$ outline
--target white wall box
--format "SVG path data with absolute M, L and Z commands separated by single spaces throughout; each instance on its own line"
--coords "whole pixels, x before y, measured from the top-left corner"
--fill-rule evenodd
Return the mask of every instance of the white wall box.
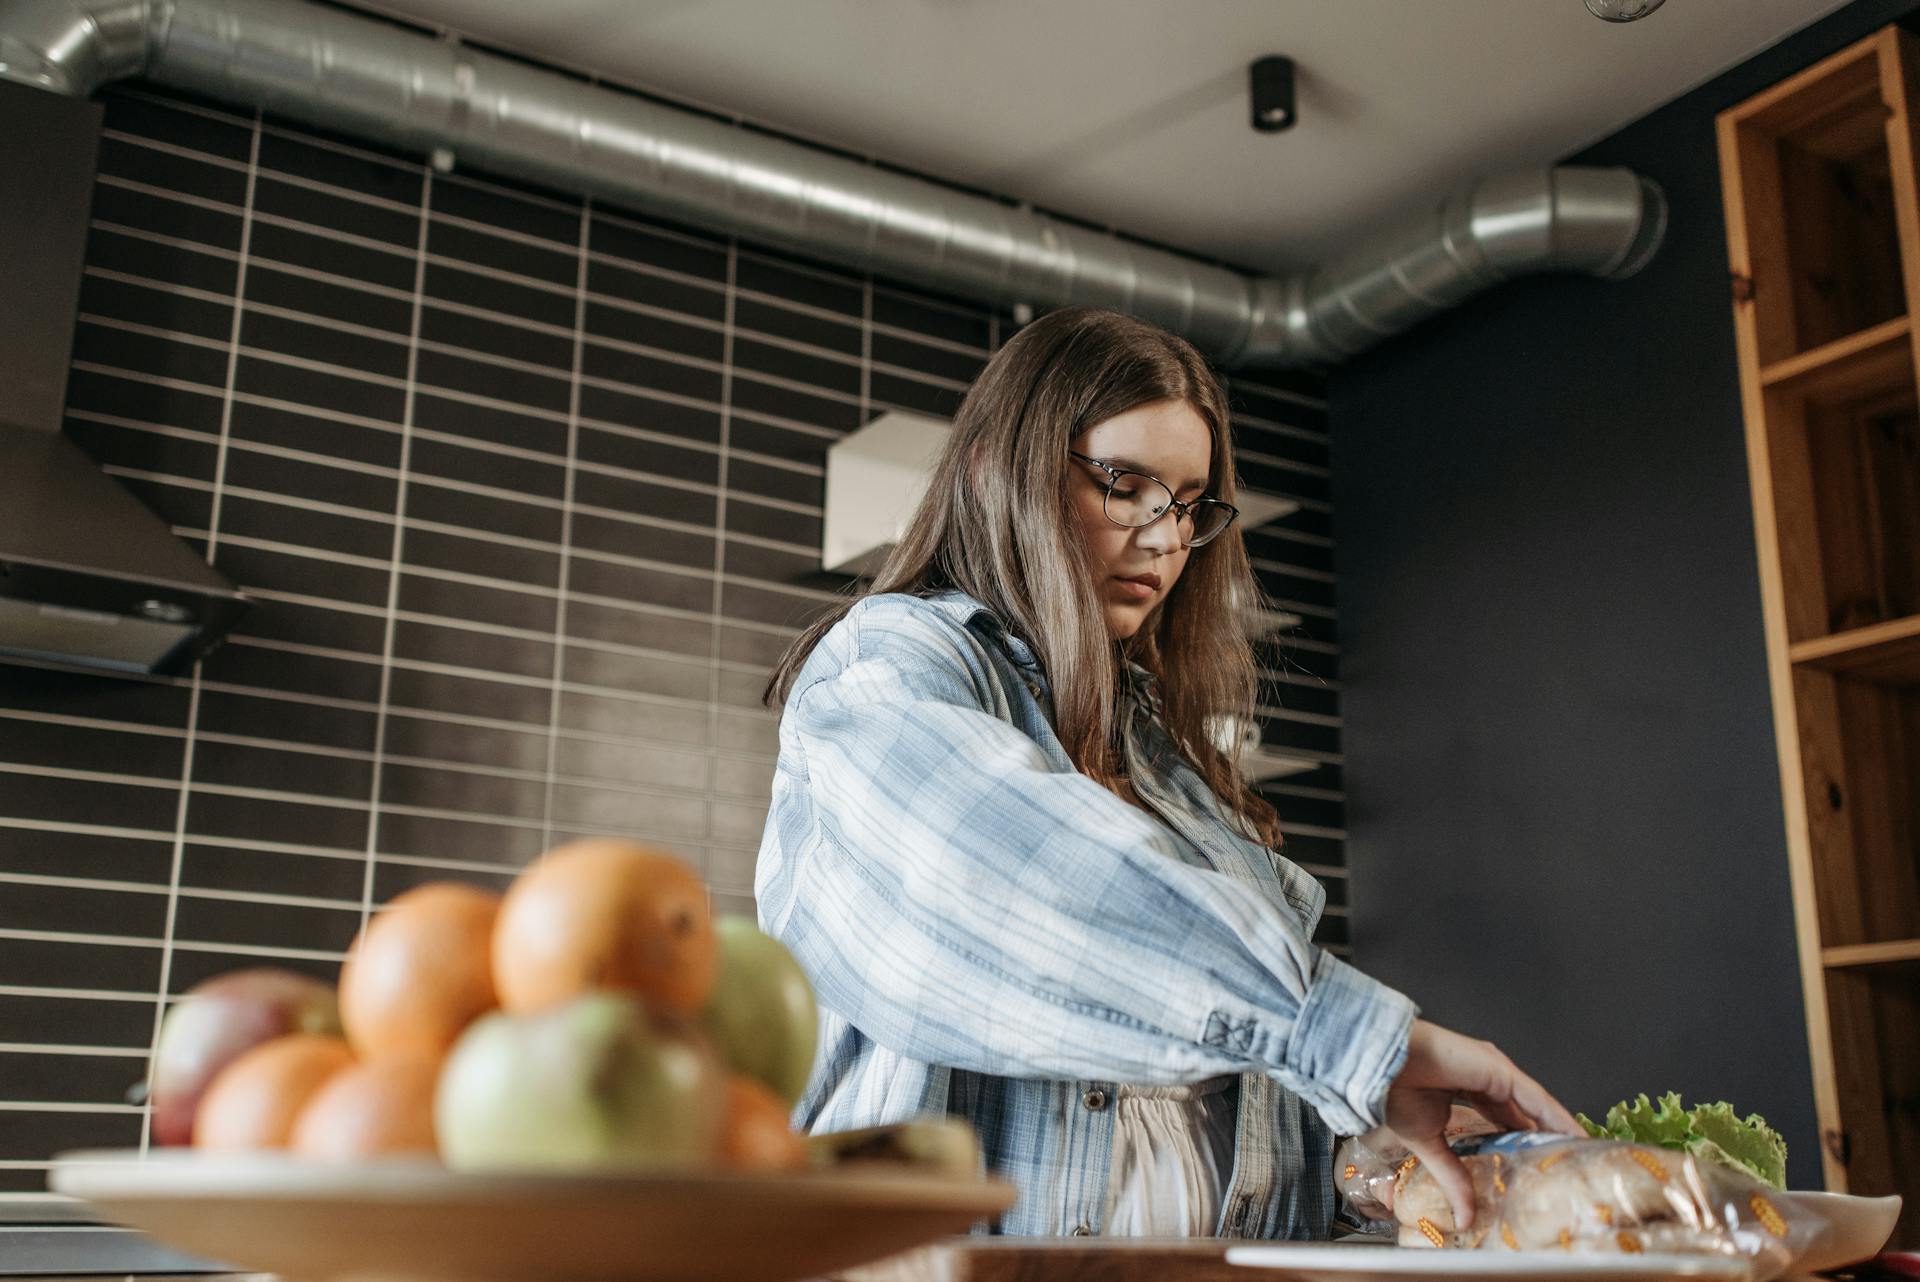
M 867 577 L 874 573 L 897 542 L 923 496 L 932 467 L 952 430 L 948 421 L 891 410 L 830 446 L 827 454 L 822 563 L 826 571 Z

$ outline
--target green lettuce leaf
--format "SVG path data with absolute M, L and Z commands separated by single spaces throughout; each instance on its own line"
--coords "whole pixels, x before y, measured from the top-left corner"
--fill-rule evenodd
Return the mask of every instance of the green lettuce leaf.
M 1677 1093 L 1668 1092 L 1655 1105 L 1644 1092 L 1631 1105 L 1623 1101 L 1610 1109 L 1607 1115 L 1607 1131 L 1615 1138 L 1675 1148 L 1683 1147 L 1694 1134 L 1690 1116 Z
M 1755 1113 L 1739 1119 L 1730 1105 L 1722 1101 L 1686 1110 L 1678 1093 L 1668 1092 L 1656 1103 L 1643 1093 L 1631 1102 L 1621 1101 L 1608 1110 L 1601 1124 L 1580 1113 L 1577 1119 L 1591 1137 L 1649 1144 L 1688 1151 L 1699 1157 L 1741 1170 L 1777 1189 L 1785 1188 L 1786 1145 L 1783 1138 Z
M 1719 1102 L 1692 1109 L 1693 1130 L 1700 1146 L 1711 1146 L 1717 1153 L 1708 1155 L 1745 1170 L 1775 1189 L 1785 1189 L 1786 1144 L 1782 1136 L 1771 1128 L 1759 1114 L 1750 1114 L 1744 1119 L 1737 1119 L 1729 1103 Z

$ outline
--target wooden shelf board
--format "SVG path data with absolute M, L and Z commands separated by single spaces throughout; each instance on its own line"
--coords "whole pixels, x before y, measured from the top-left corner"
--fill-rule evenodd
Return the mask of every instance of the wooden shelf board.
M 1792 664 L 1893 684 L 1920 683 L 1920 616 L 1911 616 L 1792 644 L 1788 653 Z
M 1920 961 L 1920 938 L 1873 943 L 1828 947 L 1822 950 L 1823 965 L 1828 968 L 1857 967 Z
M 1868 329 L 1763 367 L 1760 372 L 1761 386 L 1770 393 L 1783 393 L 1806 399 L 1849 399 L 1897 388 L 1911 389 L 1914 383 L 1909 318 L 1903 315 Z
M 1862 39 L 1793 76 L 1721 113 L 1721 118 L 1743 125 L 1756 126 L 1774 134 L 1788 132 L 1802 119 L 1830 109 L 1833 104 L 1857 94 L 1863 85 L 1877 85 L 1877 56 L 1882 37 L 1876 34 Z

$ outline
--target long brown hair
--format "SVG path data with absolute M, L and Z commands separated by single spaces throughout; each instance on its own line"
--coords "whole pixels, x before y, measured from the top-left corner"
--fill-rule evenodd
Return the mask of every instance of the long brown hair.
M 1067 308 L 1050 313 L 1021 330 L 991 359 L 963 400 L 923 498 L 905 534 L 867 587 L 817 620 L 793 643 L 774 671 L 764 696 L 770 707 L 784 702 L 804 662 L 827 631 L 864 595 L 896 592 L 924 596 L 955 587 L 979 601 L 1032 646 L 1051 684 L 1055 731 L 1078 770 L 1121 793 L 1116 696 L 1126 658 L 1157 676 L 1163 726 L 1247 835 L 1275 847 L 1282 841 L 1272 806 L 1248 787 L 1233 754 L 1221 750 L 1212 731 L 1217 718 L 1251 725 L 1259 671 L 1236 604 L 1261 600 L 1238 527 L 1191 551 L 1180 579 L 1134 637 L 1118 643 L 1109 634 L 1067 488 L 1070 444 L 1081 433 L 1136 406 L 1167 400 L 1185 401 L 1205 420 L 1212 437 L 1210 494 L 1231 503 L 1236 490 L 1225 392 L 1201 356 L 1188 342 L 1146 321 L 1098 308 Z

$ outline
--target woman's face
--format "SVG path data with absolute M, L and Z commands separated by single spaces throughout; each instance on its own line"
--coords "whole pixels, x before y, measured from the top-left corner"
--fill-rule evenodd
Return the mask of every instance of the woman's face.
M 1128 528 L 1112 523 L 1103 512 L 1109 477 L 1093 464 L 1069 458 L 1068 471 L 1073 510 L 1084 534 L 1110 634 L 1119 640 L 1133 636 L 1156 607 L 1166 599 L 1184 568 L 1190 551 L 1182 546 L 1176 513 L 1170 512 L 1146 527 Z M 1207 424 L 1185 400 L 1167 400 L 1143 404 L 1099 423 L 1073 439 L 1072 450 L 1115 467 L 1159 478 L 1183 501 L 1195 500 L 1207 491 L 1213 444 Z

